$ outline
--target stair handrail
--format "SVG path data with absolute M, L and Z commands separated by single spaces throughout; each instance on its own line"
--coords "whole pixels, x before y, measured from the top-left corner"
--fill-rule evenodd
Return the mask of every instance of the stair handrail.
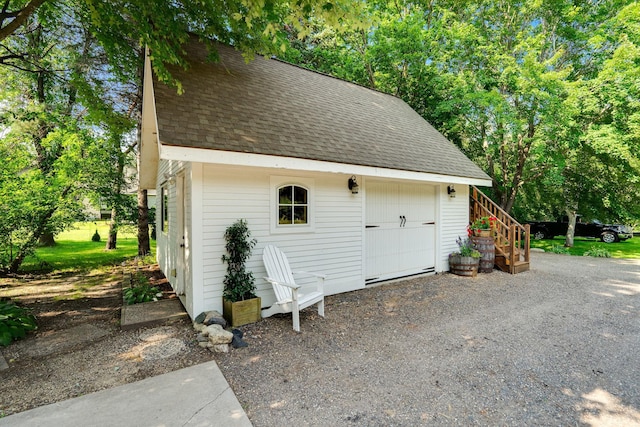
M 530 260 L 530 226 L 527 224 L 523 226 L 519 223 L 475 186 L 471 186 L 470 221 L 472 222 L 484 216 L 496 217 L 495 226 L 495 242 L 496 250 L 505 256 L 508 251 L 510 268 L 510 273 L 515 273 L 515 265 L 516 261 L 524 261 L 528 263 Z

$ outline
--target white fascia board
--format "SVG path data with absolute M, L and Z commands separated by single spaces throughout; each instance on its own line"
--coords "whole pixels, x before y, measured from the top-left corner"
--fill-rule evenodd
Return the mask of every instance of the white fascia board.
M 148 47 L 146 47 L 145 55 L 143 89 L 140 146 L 139 185 L 143 189 L 156 189 L 157 172 L 159 164 L 159 150 L 160 144 L 158 136 L 158 128 L 152 74 L 152 70 Z
M 429 182 L 466 185 L 491 186 L 492 182 L 488 179 L 484 179 L 444 175 L 375 167 L 296 158 L 250 153 L 243 153 L 227 151 L 164 145 L 160 142 L 160 159 L 216 164 L 306 171 L 347 174 L 379 178 Z

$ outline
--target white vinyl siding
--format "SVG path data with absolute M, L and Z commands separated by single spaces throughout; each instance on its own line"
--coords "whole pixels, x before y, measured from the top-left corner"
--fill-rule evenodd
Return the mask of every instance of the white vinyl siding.
M 327 295 L 364 288 L 367 263 L 365 259 L 367 240 L 364 221 L 367 196 L 376 197 L 374 192 L 366 193 L 370 182 L 379 186 L 378 197 L 399 198 L 395 208 L 379 201 L 380 211 L 373 214 L 390 218 L 404 215 L 408 219 L 403 233 L 398 234 L 397 253 L 398 270 L 411 269 L 415 264 L 412 250 L 402 252 L 417 238 L 432 242 L 419 257 L 433 259 L 435 271 L 448 271 L 448 254 L 456 249 L 456 237 L 465 235 L 468 221 L 468 186 L 456 184 L 456 199 L 448 198 L 445 184 L 359 179 L 361 192 L 353 195 L 346 185 L 351 174 L 309 172 L 305 171 L 195 163 L 161 160 L 158 175 L 159 186 L 167 182 L 169 198 L 169 234 L 157 233 L 157 260 L 173 287 L 177 284 L 173 271 L 178 268 L 179 244 L 182 235 L 176 223 L 176 183 L 171 178 L 182 172 L 185 180 L 185 280 L 186 294 L 181 300 L 192 318 L 206 310 L 221 310 L 223 286 L 226 266 L 221 260 L 225 243 L 223 238 L 226 228 L 242 217 L 246 219 L 253 236 L 258 242 L 247 265 L 254 275 L 259 295 L 265 308 L 275 302 L 271 286 L 263 278 L 266 273 L 262 264 L 262 250 L 266 244 L 276 244 L 286 253 L 294 271 L 310 271 L 327 275 L 325 286 Z M 274 230 L 277 219 L 274 203 L 277 186 L 287 182 L 300 184 L 309 190 L 310 227 L 289 232 Z M 432 201 L 426 204 L 401 203 L 400 199 L 427 199 Z M 411 229 L 432 222 L 422 230 Z M 301 285 L 314 285 L 309 281 L 301 281 Z M 158 212 L 161 198 L 156 198 Z
M 440 253 L 439 261 L 440 263 L 440 271 L 449 271 L 448 256 L 450 253 L 459 250 L 455 240 L 459 237 L 465 238 L 467 234 L 466 228 L 469 223 L 469 186 L 465 185 L 455 185 L 456 194 L 456 198 L 450 198 L 447 192 L 447 185 L 443 184 L 440 189 L 441 198 L 440 208 L 442 221 L 441 222 Z
M 263 278 L 266 274 L 262 262 L 262 250 L 266 244 L 275 244 L 285 252 L 294 271 L 301 270 L 326 274 L 325 289 L 328 294 L 351 290 L 363 287 L 361 241 L 363 228 L 360 196 L 351 194 L 346 185 L 348 176 L 337 174 L 311 174 L 307 172 L 280 171 L 258 168 L 224 167 L 204 164 L 202 214 L 204 308 L 209 309 L 220 309 L 226 265 L 221 261 L 225 243 L 223 237 L 226 228 L 239 219 L 246 219 L 253 238 L 258 242 L 246 266 L 254 273 L 259 296 L 263 297 L 263 306 L 270 306 L 274 301 L 272 288 Z M 275 218 L 272 208 L 273 176 L 307 186 L 311 179 L 315 227 L 304 232 L 282 233 L 272 231 L 272 225 Z
M 179 263 L 177 257 L 181 254 L 179 245 L 182 240 L 183 230 L 178 230 L 177 203 L 176 175 L 180 173 L 184 174 L 185 184 L 185 199 L 184 225 L 187 230 L 191 228 L 190 216 L 191 218 L 190 205 L 191 195 L 190 164 L 174 161 L 161 160 L 158 172 L 158 182 L 166 187 L 168 195 L 168 233 L 161 232 L 161 218 L 160 211 L 162 207 L 161 197 L 156 198 L 156 221 L 157 233 L 156 258 L 161 268 L 171 285 L 176 289 Z M 189 256 L 185 260 L 185 270 L 184 274 L 186 287 L 190 286 L 191 271 Z M 185 244 L 188 245 L 188 235 L 185 235 Z

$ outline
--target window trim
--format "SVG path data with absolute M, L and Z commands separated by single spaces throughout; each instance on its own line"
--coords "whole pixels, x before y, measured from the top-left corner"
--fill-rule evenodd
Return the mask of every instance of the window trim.
M 270 176 L 270 211 L 269 215 L 270 221 L 270 231 L 275 234 L 284 233 L 307 233 L 315 231 L 315 208 L 316 210 L 314 195 L 315 180 L 310 178 L 305 178 L 286 176 Z M 279 189 L 286 186 L 297 186 L 307 190 L 307 224 L 279 224 Z
M 169 226 L 169 198 L 168 183 L 166 182 L 161 185 L 160 198 L 160 228 L 162 233 L 168 234 Z

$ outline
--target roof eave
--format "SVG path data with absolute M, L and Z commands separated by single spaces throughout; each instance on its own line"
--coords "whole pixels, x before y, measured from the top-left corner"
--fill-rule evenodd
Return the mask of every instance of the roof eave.
M 156 188 L 156 182 L 159 163 L 159 148 L 158 127 L 153 84 L 151 63 L 148 53 L 148 49 L 145 50 L 145 59 L 143 83 L 143 91 L 142 110 L 140 140 L 140 165 L 145 167 L 138 167 L 139 173 L 139 185 L 140 189 L 152 189 Z
M 168 145 L 160 141 L 160 159 L 214 164 L 294 170 L 318 172 L 348 174 L 380 178 L 441 183 L 466 185 L 489 186 L 493 185 L 489 176 L 485 178 L 445 175 L 434 173 L 421 172 L 352 164 L 270 155 L 227 151 Z

